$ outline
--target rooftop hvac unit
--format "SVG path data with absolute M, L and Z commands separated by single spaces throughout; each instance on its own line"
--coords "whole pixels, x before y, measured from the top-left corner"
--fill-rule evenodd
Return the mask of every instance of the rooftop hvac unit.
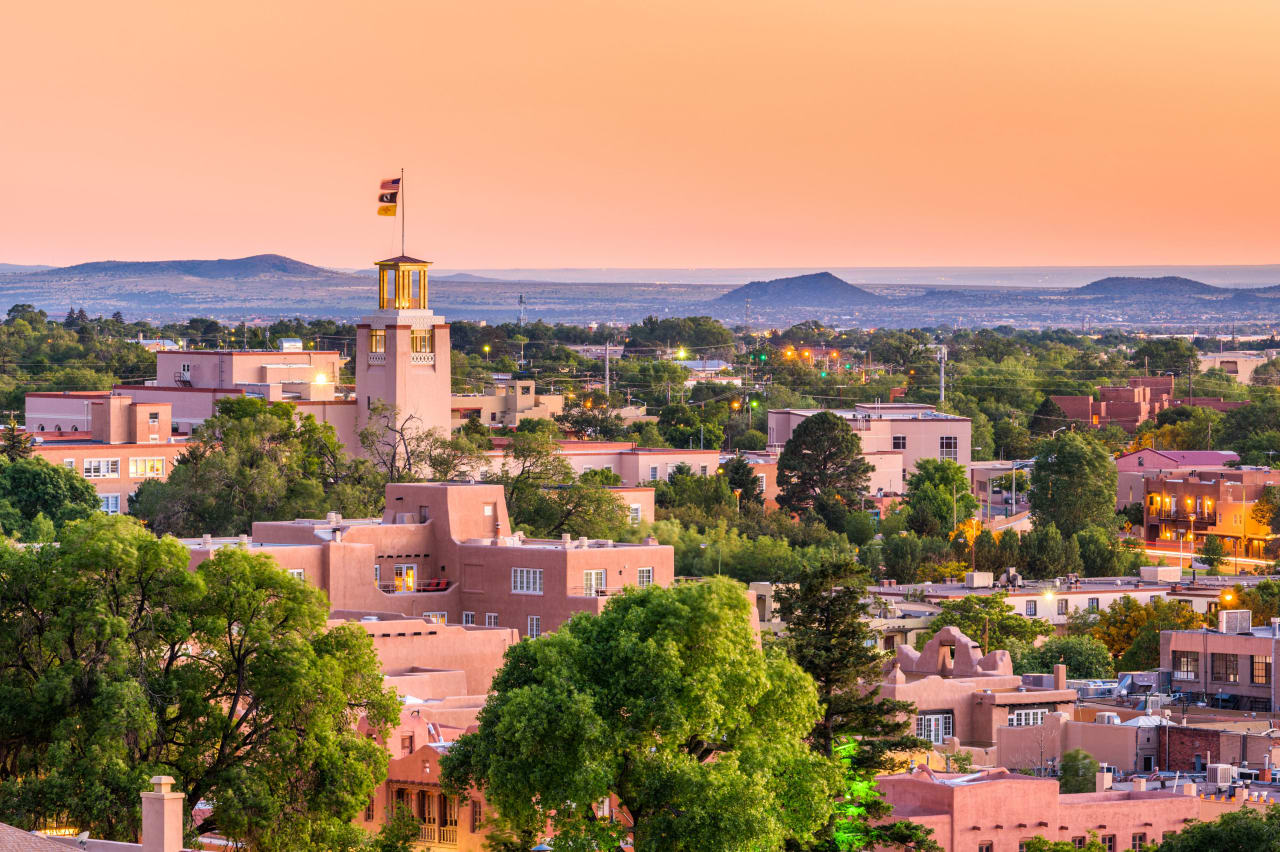
M 1229 634 L 1251 634 L 1251 621 L 1252 615 L 1250 610 L 1220 610 L 1218 616 L 1218 632 Z
M 1207 767 L 1207 782 L 1219 786 L 1227 786 L 1231 784 L 1234 779 L 1234 767 L 1229 764 L 1212 764 Z
M 1095 717 L 1096 724 L 1113 725 L 1120 725 L 1120 719 L 1118 714 L 1111 712 L 1098 713 Z
M 972 571 L 965 574 L 964 579 L 964 584 L 966 588 L 990 588 L 993 584 L 993 576 L 991 572 Z

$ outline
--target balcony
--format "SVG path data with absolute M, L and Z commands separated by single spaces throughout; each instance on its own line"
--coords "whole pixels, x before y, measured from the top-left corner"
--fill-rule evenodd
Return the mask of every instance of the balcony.
M 1220 521 L 1220 516 L 1217 512 L 1194 511 L 1167 509 L 1158 509 L 1151 515 L 1161 521 L 1186 521 L 1194 524 L 1217 525 Z
M 367 358 L 367 363 L 371 365 L 381 365 L 386 363 L 386 352 L 369 352 Z
M 612 587 L 590 585 L 586 586 L 574 586 L 568 587 L 567 594 L 572 597 L 608 597 L 621 594 L 624 590 L 622 586 Z
M 430 352 L 423 353 L 415 352 L 411 354 L 410 363 L 416 365 L 435 365 L 435 354 Z
M 430 593 L 447 591 L 450 586 L 449 581 L 441 579 L 421 579 L 414 584 L 394 583 L 378 583 L 377 586 L 380 591 L 387 594 L 420 593 Z
M 458 841 L 458 830 L 456 826 L 438 826 L 433 823 L 421 823 L 419 827 L 419 834 L 418 841 L 425 843 L 434 843 L 457 846 Z

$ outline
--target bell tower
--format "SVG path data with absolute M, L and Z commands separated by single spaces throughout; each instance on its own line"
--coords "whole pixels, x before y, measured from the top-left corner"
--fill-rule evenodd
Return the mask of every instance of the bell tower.
M 378 309 L 357 323 L 355 376 L 358 401 L 357 430 L 367 425 L 370 411 L 380 403 L 396 409 L 398 423 L 414 417 L 413 426 L 424 429 L 437 429 L 447 435 L 450 427 L 451 372 L 449 328 L 442 317 L 434 314 L 428 306 L 428 262 L 405 255 L 377 262 Z

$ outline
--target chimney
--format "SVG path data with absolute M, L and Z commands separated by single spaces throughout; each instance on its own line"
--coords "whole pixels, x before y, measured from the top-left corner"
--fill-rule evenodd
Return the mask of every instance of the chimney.
M 202 546 L 209 549 L 212 545 L 212 535 L 207 533 L 202 536 Z
M 1053 668 L 1053 682 L 1055 690 L 1065 690 L 1067 687 L 1067 666 L 1064 664 L 1055 664 Z
M 1112 789 L 1113 776 L 1110 772 L 1100 771 L 1095 774 L 1095 792 L 1103 792 Z
M 172 790 L 174 779 L 168 776 L 156 776 L 151 779 L 154 790 L 141 793 L 142 803 L 142 852 L 179 852 L 183 847 L 183 794 Z
M 1271 618 L 1270 621 L 1273 637 L 1280 637 L 1280 618 Z
M 246 547 L 249 545 L 250 537 L 246 534 L 240 534 L 238 537 L 239 546 Z

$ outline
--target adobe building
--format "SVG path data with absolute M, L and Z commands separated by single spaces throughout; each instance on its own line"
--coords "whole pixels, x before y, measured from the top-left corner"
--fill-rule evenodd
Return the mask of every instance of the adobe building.
M 1075 690 L 1066 688 L 1066 666 L 1055 666 L 1054 686 L 1048 689 L 1024 686 L 1022 678 L 1012 673 L 1012 659 L 1007 651 L 997 650 L 982 656 L 978 644 L 951 625 L 940 630 L 918 651 L 902 643 L 896 646 L 894 659 L 888 664 L 879 692 L 886 698 L 911 702 L 917 710 L 912 720 L 914 735 L 940 746 L 990 748 L 997 744 L 999 727 L 1039 726 L 1049 713 L 1070 713 L 1078 695 Z
M 888 494 L 901 493 L 905 486 L 905 477 L 914 472 L 917 461 L 921 458 L 949 459 L 967 467 L 971 462 L 972 422 L 967 418 L 937 411 L 933 406 L 908 403 L 857 404 L 851 409 L 830 409 L 832 413 L 842 418 L 860 438 L 863 454 L 875 469 L 871 476 L 870 491 Z M 780 452 L 800 422 L 818 413 L 821 409 L 779 409 L 768 412 L 768 448 Z
M 1143 501 L 1145 495 L 1144 482 L 1148 479 L 1161 475 L 1175 476 L 1200 469 L 1222 469 L 1239 462 L 1239 455 L 1230 451 L 1184 451 L 1144 448 L 1116 457 L 1117 479 L 1117 510 Z
M 32 455 L 79 472 L 93 484 L 100 498 L 102 511 L 113 514 L 125 511 L 130 497 L 146 479 L 165 479 L 177 457 L 186 449 L 185 437 L 172 434 L 171 407 L 168 403 L 139 403 L 126 396 L 102 394 L 28 394 L 28 406 L 34 400 L 51 412 L 59 404 L 66 404 L 79 415 L 77 419 L 44 424 L 66 429 L 42 430 L 33 436 Z M 82 431 L 79 427 L 81 422 L 87 424 Z
M 1247 558 L 1270 558 L 1277 535 L 1266 525 L 1253 518 L 1253 507 L 1265 488 L 1280 484 L 1280 472 L 1260 467 L 1202 467 L 1190 471 L 1161 472 L 1143 480 L 1142 498 L 1144 509 L 1143 537 L 1149 542 L 1186 542 L 1198 548 L 1209 535 L 1217 536 L 1227 548 L 1229 554 Z
M 1204 407 L 1223 412 L 1247 405 L 1247 401 L 1227 401 L 1219 397 L 1195 396 L 1177 397 L 1174 376 L 1157 376 L 1153 377 L 1130 377 L 1126 386 L 1099 386 L 1097 401 L 1090 395 L 1051 395 L 1051 399 L 1063 410 L 1069 420 L 1095 428 L 1117 425 L 1129 432 L 1134 432 L 1139 425 L 1154 418 L 1161 411 L 1182 405 Z
M 1160 671 L 1168 673 L 1173 690 L 1214 707 L 1268 713 L 1280 706 L 1277 701 L 1275 667 L 1277 644 L 1280 640 L 1280 619 L 1273 619 L 1270 625 L 1254 627 L 1250 610 L 1218 610 L 1216 629 L 1162 631 L 1160 638 Z
M 674 579 L 674 550 L 651 539 L 635 544 L 583 539 L 539 540 L 512 533 L 501 485 L 462 483 L 411 483 L 386 486 L 386 506 L 382 518 L 353 520 L 331 515 L 325 519 L 254 523 L 252 538 L 187 540 L 193 567 L 225 546 L 244 546 L 273 557 L 282 569 L 327 592 L 332 610 L 386 618 L 403 617 L 425 618 L 441 624 L 514 628 L 532 638 L 553 630 L 577 612 L 599 613 L 609 597 L 628 587 L 670 586 Z
M 499 427 L 516 428 L 522 420 L 536 418 L 551 419 L 564 412 L 564 396 L 559 394 L 538 394 L 534 380 L 501 380 L 479 394 L 453 394 L 451 398 L 450 427 L 454 429 L 460 428 L 469 420 L 475 420 L 487 427 L 495 428 Z

